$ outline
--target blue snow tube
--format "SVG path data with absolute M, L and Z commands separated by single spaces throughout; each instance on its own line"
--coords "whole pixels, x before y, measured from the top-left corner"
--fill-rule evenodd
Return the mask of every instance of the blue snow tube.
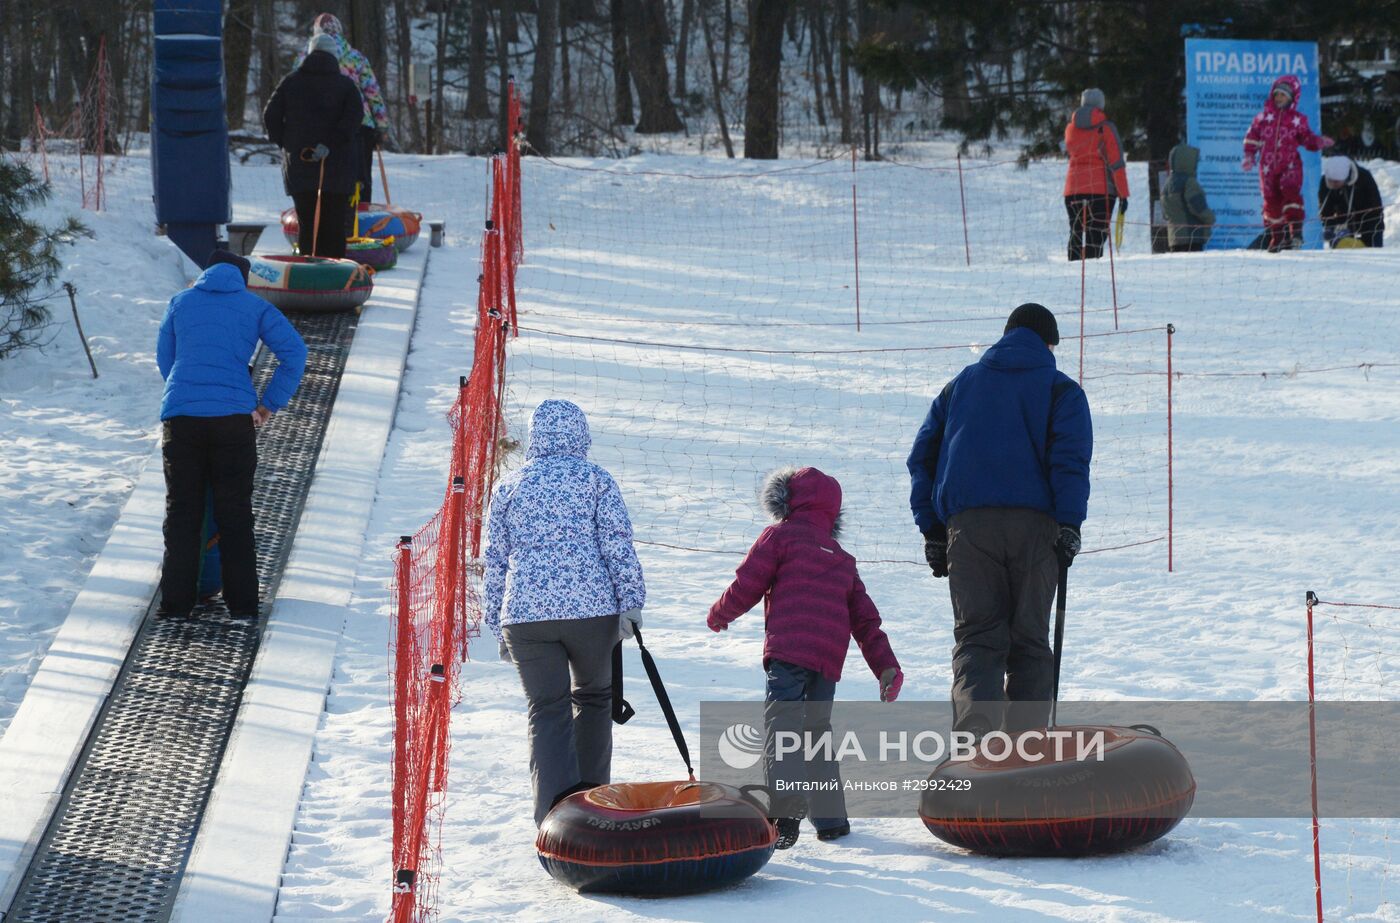
M 540 863 L 551 876 L 579 891 L 658 895 L 691 893 L 724 887 L 751 876 L 767 863 L 775 850 L 776 831 L 761 808 L 737 789 L 712 782 L 677 781 L 669 782 L 609 784 L 573 795 L 557 804 L 542 823 L 536 842 Z

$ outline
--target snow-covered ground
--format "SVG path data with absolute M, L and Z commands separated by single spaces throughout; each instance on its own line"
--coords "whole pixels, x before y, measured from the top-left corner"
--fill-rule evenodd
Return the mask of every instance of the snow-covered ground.
M 849 162 L 757 164 L 649 156 L 620 163 L 526 161 L 520 338 L 510 343 L 507 420 L 518 438 L 529 410 L 546 395 L 577 399 L 593 419 L 597 459 L 616 474 L 634 518 L 649 586 L 648 637 L 685 725 L 694 731 L 700 701 L 761 696 L 761 618 L 745 618 L 722 637 L 705 630 L 703 613 L 731 575 L 740 552 L 762 527 L 751 493 L 762 471 L 779 462 L 820 465 L 845 484 L 851 549 L 868 563 L 862 571 L 906 671 L 905 699 L 944 697 L 951 635 L 946 589 L 918 566 L 919 538 L 907 519 L 903 457 L 914 427 L 945 380 L 997 337 L 1009 309 L 1025 299 L 1047 303 L 1074 334 L 1085 269 L 1085 377 L 1099 437 L 1086 547 L 1151 543 L 1083 558 L 1073 569 L 1063 691 L 1066 698 L 1297 699 L 1305 695 L 1302 592 L 1391 603 L 1399 597 L 1388 564 L 1400 549 L 1400 368 L 1400 326 L 1391 304 L 1400 255 L 1387 252 L 1146 256 L 1146 228 L 1134 224 L 1115 263 L 1066 264 L 1060 164 L 1017 169 L 966 162 L 967 243 L 956 171 L 861 164 L 857 172 L 862 330 L 856 333 Z M 443 920 L 826 918 L 1041 920 L 1300 920 L 1312 917 L 1310 834 L 1306 821 L 1189 819 L 1164 841 L 1128 856 L 1078 861 L 985 860 L 939 844 L 914 820 L 855 821 L 853 837 L 831 846 L 808 837 L 737 889 L 678 900 L 578 897 L 542 874 L 532 850 L 522 697 L 514 673 L 481 641 L 462 671 L 463 702 L 454 715 L 451 788 L 445 810 L 438 904 Z M 150 239 L 146 163 L 133 156 L 109 177 L 110 213 L 90 220 L 100 236 L 73 251 L 76 276 L 103 377 L 92 384 L 61 313 L 50 351 L 0 364 L 0 468 L 7 514 L 0 523 L 0 729 L 6 721 L 153 442 L 160 390 L 150 350 L 164 300 L 184 279 L 165 244 Z M 449 435 L 444 417 L 469 362 L 485 169 L 477 159 L 389 158 L 394 200 L 449 219 L 448 247 L 434 252 L 351 608 L 279 898 L 278 921 L 383 918 L 389 898 L 388 582 L 393 541 L 426 521 L 442 497 Z M 1324 896 L 1333 917 L 1400 920 L 1385 825 L 1326 824 Z M 616 735 L 614 779 L 660 779 L 680 771 L 663 719 L 634 679 L 639 715 Z M 1174 323 L 1175 573 L 1166 573 L 1166 511 L 1165 324 Z M 283 205 L 275 166 L 236 167 L 237 217 L 268 218 Z M 838 694 L 874 700 L 875 684 L 854 654 Z M 1400 191 L 1400 166 L 1374 164 L 1388 202 Z M 1078 372 L 1078 342 L 1068 339 L 1057 353 L 1062 369 Z M 1121 329 L 1151 332 L 1113 336 L 1111 272 L 1116 280 Z M 1338 681 L 1324 695 L 1363 697 Z

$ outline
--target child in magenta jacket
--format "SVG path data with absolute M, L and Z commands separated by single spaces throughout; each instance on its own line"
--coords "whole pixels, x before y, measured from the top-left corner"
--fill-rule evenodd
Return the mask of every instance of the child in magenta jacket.
M 780 469 L 768 475 L 759 499 L 776 523 L 764 529 L 737 570 L 735 579 L 710 609 L 706 624 L 716 633 L 763 600 L 765 617 L 766 725 L 765 763 L 779 835 L 777 848 L 788 848 L 797 841 L 801 817 L 810 814 L 820 840 L 833 840 L 850 833 L 837 763 L 829 759 L 814 759 L 804 765 L 796 755 L 775 759 L 774 735 L 785 730 L 818 734 L 830 729 L 830 706 L 852 636 L 879 682 L 881 701 L 896 701 L 904 676 L 882 628 L 879 613 L 860 579 L 854 558 L 837 543 L 842 494 L 839 482 L 816 468 Z M 816 792 L 794 795 L 803 779 L 833 783 Z
M 1242 167 L 1246 172 L 1254 170 L 1258 160 L 1268 249 L 1275 251 L 1301 245 L 1304 208 L 1302 196 L 1303 166 L 1298 150 L 1299 145 L 1311 151 L 1323 150 L 1335 144 L 1331 138 L 1312 132 L 1306 115 L 1296 111 L 1301 86 L 1297 76 L 1287 75 L 1275 81 L 1264 107 L 1254 118 L 1244 140 L 1244 156 Z

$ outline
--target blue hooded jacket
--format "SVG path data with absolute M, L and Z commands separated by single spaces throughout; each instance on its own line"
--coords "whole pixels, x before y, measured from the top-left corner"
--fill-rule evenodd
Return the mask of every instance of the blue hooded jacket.
M 306 364 L 307 349 L 299 334 L 276 307 L 248 291 L 238 267 L 220 262 L 205 270 L 193 286 L 172 297 L 160 326 L 156 361 L 166 384 L 161 409 L 162 421 L 178 416 L 211 417 L 250 413 L 260 404 L 274 411 L 283 409 L 297 389 Z M 254 390 L 247 365 L 261 339 L 280 361 L 260 400 Z
M 1053 354 L 1033 329 L 1021 327 L 1012 330 L 953 379 L 936 399 L 917 434 L 907 462 L 912 484 L 910 503 L 917 526 L 925 535 L 942 533 L 949 519 L 965 509 L 988 507 L 1029 508 L 1049 513 L 1059 523 L 1080 527 L 1086 516 L 1092 448 L 1092 425 L 1086 396 L 1078 384 L 1056 369 Z
M 618 486 L 606 470 L 586 459 L 592 441 L 584 412 L 570 401 L 552 399 L 543 401 L 532 414 L 526 464 L 497 483 L 490 501 L 484 556 L 484 619 L 491 632 L 500 639 L 502 626 L 544 620 L 598 617 L 644 607 L 646 595 L 643 573 L 633 545 L 632 525 Z

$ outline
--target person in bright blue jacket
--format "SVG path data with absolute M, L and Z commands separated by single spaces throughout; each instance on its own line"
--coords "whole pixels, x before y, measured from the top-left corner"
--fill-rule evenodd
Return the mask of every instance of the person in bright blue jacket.
M 163 459 L 167 493 L 164 526 L 165 549 L 159 614 L 166 616 L 189 615 L 197 599 L 202 526 L 207 493 L 212 492 L 215 521 L 219 523 L 223 593 L 230 615 L 256 617 L 259 606 L 251 504 L 256 457 L 255 430 L 290 401 L 299 384 L 308 354 L 304 342 L 288 320 L 274 306 L 247 290 L 248 260 L 227 251 L 215 251 L 194 286 L 172 297 L 160 326 L 156 361 L 166 384 L 161 407 Z M 260 398 L 256 393 L 247 367 L 260 339 L 280 362 Z
M 1009 731 L 1045 725 L 1054 688 L 1053 653 L 1048 643 L 1049 617 L 1060 567 L 1069 567 L 1080 548 L 1080 529 L 1087 512 L 1093 429 L 1087 399 L 1080 385 L 1056 369 L 1053 350 L 1060 340 L 1054 315 L 1041 304 L 1021 304 L 1009 317 L 1003 337 L 940 392 L 917 434 L 907 464 L 911 477 L 911 510 L 925 541 L 925 557 L 935 577 L 948 577 L 954 614 L 953 699 L 955 729 L 980 734 L 1003 728 Z M 1006 701 L 1028 703 L 1010 709 Z

